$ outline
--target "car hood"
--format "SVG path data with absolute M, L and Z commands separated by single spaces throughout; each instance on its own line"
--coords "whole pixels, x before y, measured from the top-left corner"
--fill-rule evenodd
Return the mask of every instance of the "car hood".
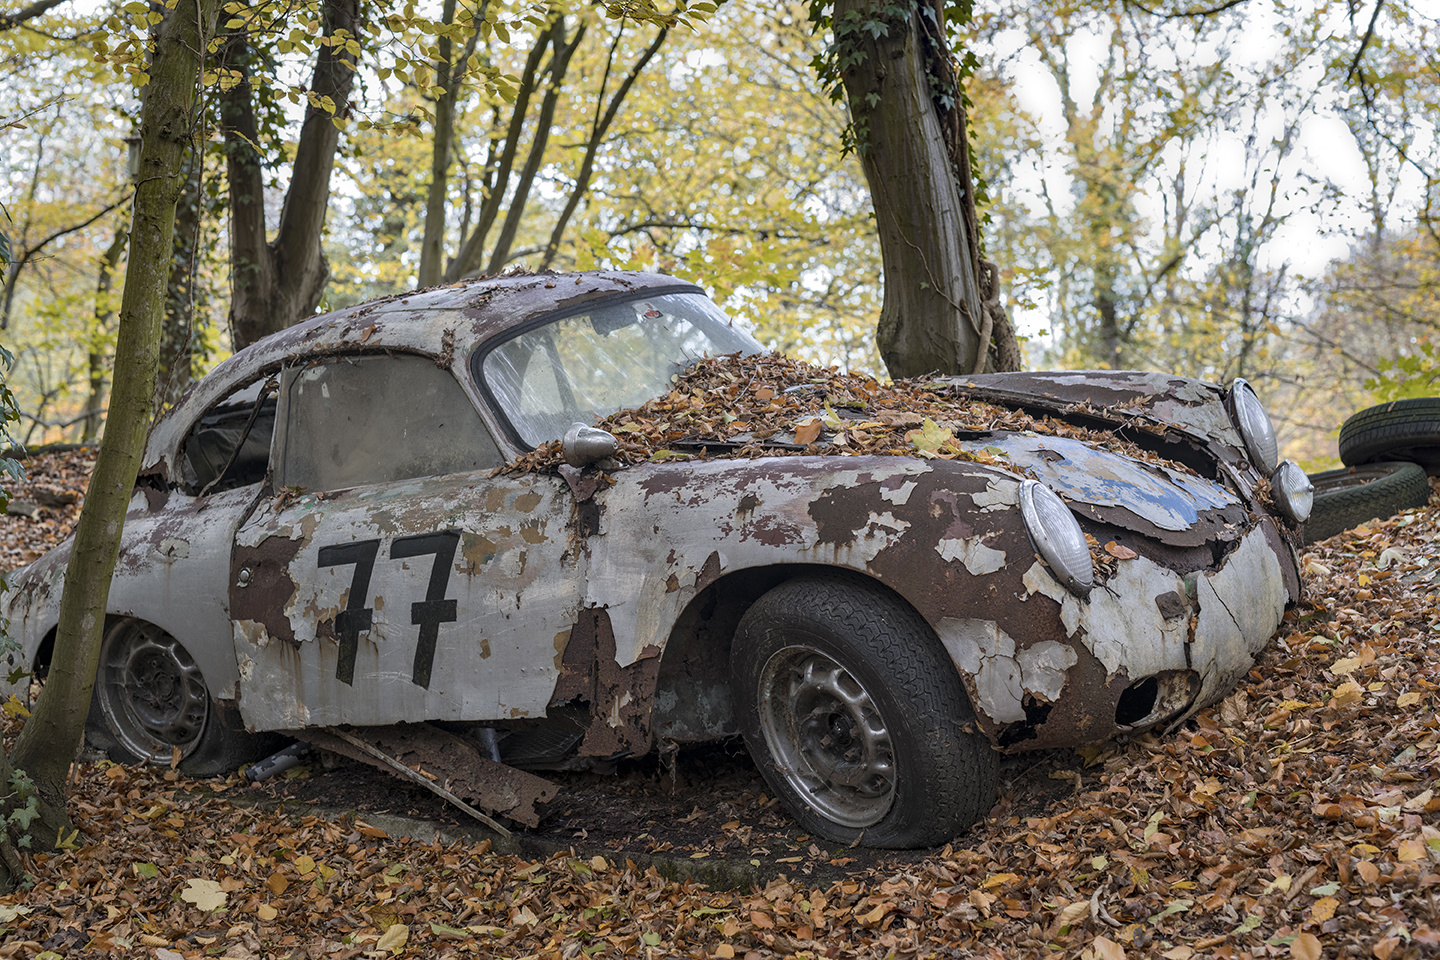
M 1218 484 L 1171 466 L 1141 462 L 1071 438 L 996 432 L 982 439 L 961 442 L 961 446 L 974 455 L 990 454 L 1012 471 L 1038 479 L 1092 518 L 1165 539 L 1198 542 L 1220 532 L 1245 517 L 1245 503 Z

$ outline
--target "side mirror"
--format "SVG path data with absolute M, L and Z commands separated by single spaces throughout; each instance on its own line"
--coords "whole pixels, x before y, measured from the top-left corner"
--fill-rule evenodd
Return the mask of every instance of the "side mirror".
M 618 441 L 615 436 L 603 430 L 589 426 L 580 422 L 574 422 L 566 432 L 562 442 L 562 452 L 565 462 L 575 467 L 584 467 L 614 455 L 618 449 Z

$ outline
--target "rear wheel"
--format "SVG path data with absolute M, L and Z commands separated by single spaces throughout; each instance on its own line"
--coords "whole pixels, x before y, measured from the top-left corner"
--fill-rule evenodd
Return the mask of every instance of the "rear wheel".
M 159 627 L 138 620 L 126 619 L 110 622 L 102 639 L 99 664 L 86 736 L 115 762 L 169 765 L 179 756 L 178 769 L 191 776 L 208 776 L 227 772 L 256 756 L 263 747 L 258 738 L 228 726 L 210 695 L 200 670 L 182 643 Z
M 1440 473 L 1440 397 L 1428 397 L 1401 400 L 1368 408 L 1349 417 L 1342 426 L 1338 442 L 1341 459 L 1347 466 L 1385 461 L 1409 461 L 1419 463 L 1431 476 Z
M 1427 505 L 1431 492 L 1425 471 L 1415 462 L 1384 462 L 1363 465 L 1311 475 L 1310 479 L 1314 489 L 1314 502 L 1310 516 L 1304 527 L 1304 538 L 1307 543 L 1319 541 L 1372 519 L 1390 517 L 1402 510 Z
M 742 733 L 761 773 L 806 830 L 832 840 L 902 848 L 935 845 L 947 841 L 981 818 L 995 800 L 996 756 L 983 736 L 964 728 L 974 718 L 958 674 L 926 622 L 901 601 L 876 586 L 837 577 L 805 577 L 777 586 L 753 605 L 740 622 L 731 655 L 732 686 Z

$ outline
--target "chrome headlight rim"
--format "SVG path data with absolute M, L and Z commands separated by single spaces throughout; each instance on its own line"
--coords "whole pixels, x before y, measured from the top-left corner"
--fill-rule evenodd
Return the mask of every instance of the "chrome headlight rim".
M 1093 562 L 1083 531 L 1069 506 L 1049 487 L 1034 479 L 1027 479 L 1021 482 L 1019 494 L 1021 516 L 1034 547 L 1051 572 L 1070 592 L 1082 598 L 1088 595 L 1094 584 Z
M 1279 467 L 1278 443 L 1269 416 L 1251 384 L 1243 378 L 1236 377 L 1230 386 L 1231 416 L 1257 472 L 1266 477 L 1272 476 Z
M 1308 520 L 1313 509 L 1314 487 L 1302 468 L 1293 460 L 1287 459 L 1280 463 L 1271 477 L 1272 499 L 1281 513 L 1293 523 L 1300 524 Z

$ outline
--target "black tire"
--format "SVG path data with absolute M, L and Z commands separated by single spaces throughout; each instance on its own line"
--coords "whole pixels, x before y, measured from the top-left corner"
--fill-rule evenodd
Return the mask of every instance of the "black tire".
M 87 740 L 116 763 L 171 766 L 178 748 L 180 772 L 197 777 L 224 774 L 264 754 L 270 739 L 245 732 L 234 716 L 211 697 L 198 667 L 180 642 L 154 625 L 128 617 L 107 622 L 86 730 Z
M 985 815 L 996 797 L 996 755 L 983 735 L 964 729 L 974 716 L 956 668 L 926 622 L 905 603 L 873 584 L 838 576 L 791 579 L 762 596 L 741 618 L 731 653 L 732 688 L 739 725 L 760 772 L 806 831 L 835 841 L 890 848 L 932 847 L 951 839 Z
M 1425 471 L 1416 463 L 1399 461 L 1368 464 L 1311 475 L 1309 479 L 1314 487 L 1314 500 L 1310 517 L 1304 528 L 1305 543 L 1316 542 L 1375 518 L 1387 518 L 1402 510 L 1427 505 L 1431 491 Z
M 1429 475 L 1440 473 L 1440 396 L 1402 400 L 1367 408 L 1349 417 L 1342 425 L 1338 442 L 1341 461 L 1348 466 L 1385 461 L 1409 461 L 1421 464 Z

